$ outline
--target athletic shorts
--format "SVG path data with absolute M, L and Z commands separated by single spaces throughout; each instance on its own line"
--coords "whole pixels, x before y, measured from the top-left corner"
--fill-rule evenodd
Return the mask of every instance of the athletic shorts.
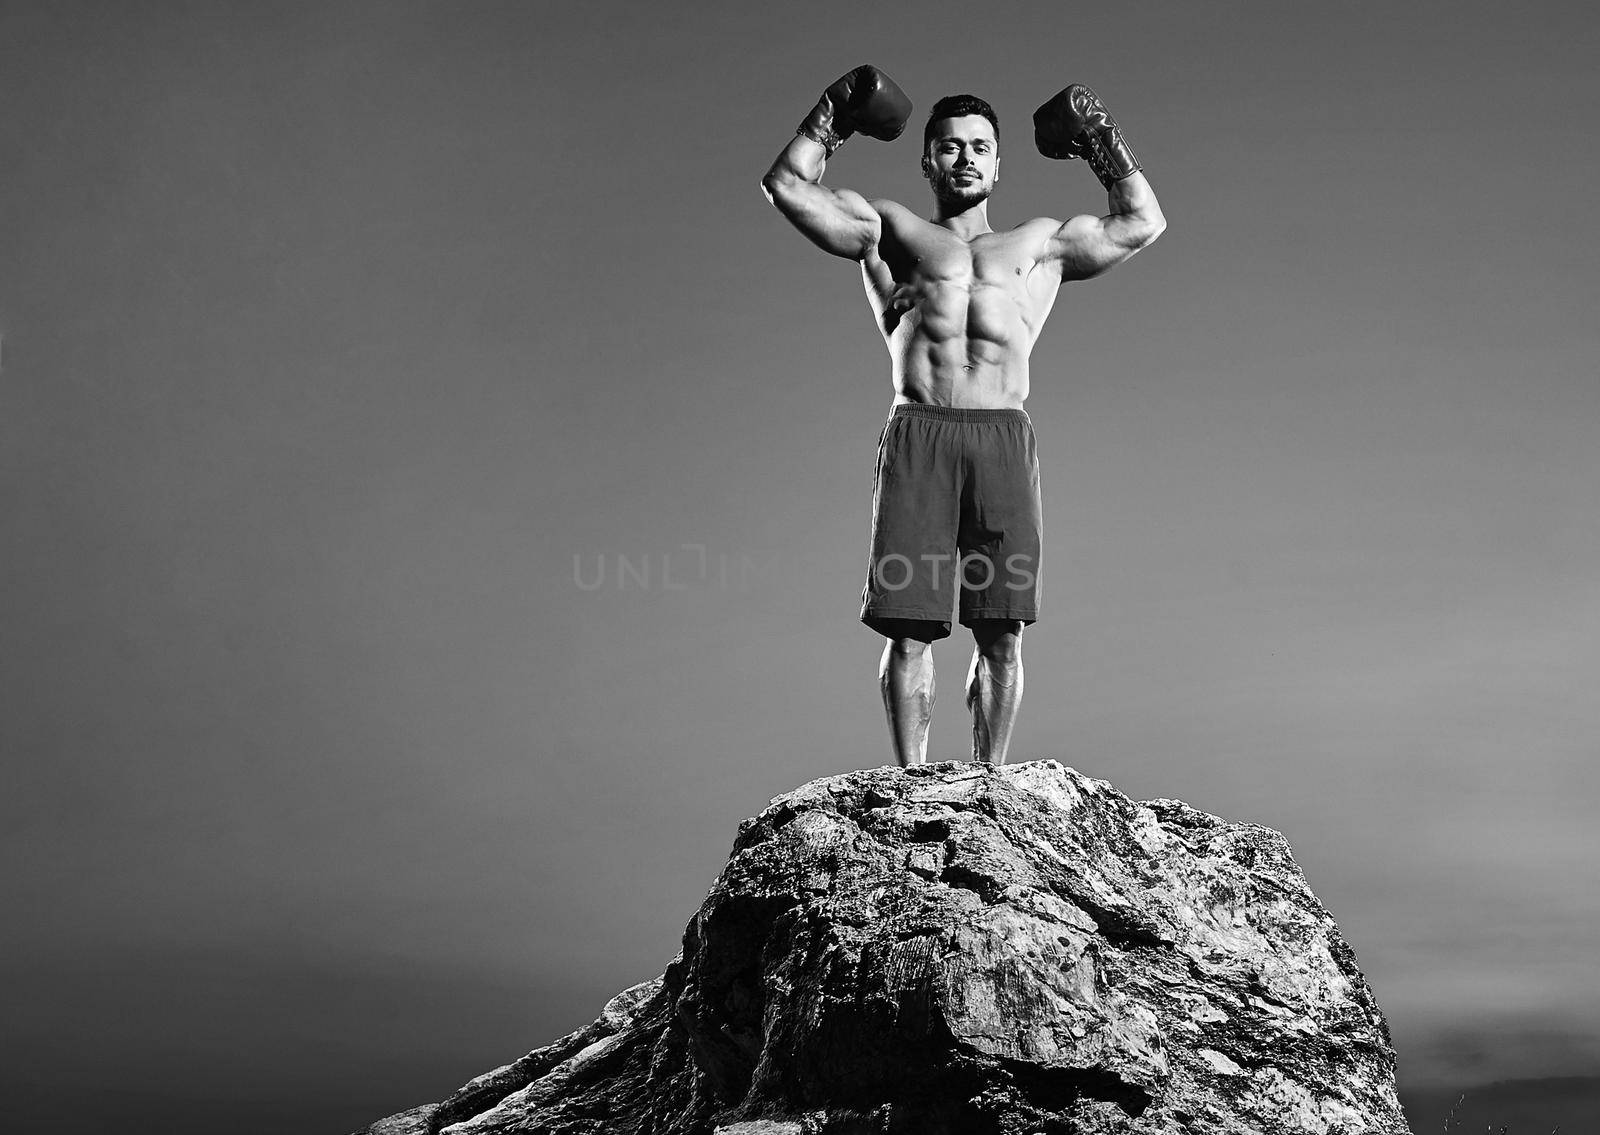
M 880 619 L 911 619 L 940 624 L 933 639 L 949 636 L 953 608 L 964 627 L 979 619 L 1010 619 L 1028 624 L 1037 620 L 1042 543 L 1042 512 L 1035 436 L 1027 413 L 1020 409 L 962 409 L 916 404 L 896 404 L 880 437 L 876 463 L 871 548 L 860 618 L 881 634 Z

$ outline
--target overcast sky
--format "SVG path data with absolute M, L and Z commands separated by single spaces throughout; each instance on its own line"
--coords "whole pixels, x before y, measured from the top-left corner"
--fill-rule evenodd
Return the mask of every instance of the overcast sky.
M 758 180 L 824 85 L 862 61 L 891 73 L 919 108 L 900 143 L 849 142 L 825 181 L 927 208 L 916 144 L 926 107 L 947 92 L 985 96 L 1002 118 L 994 226 L 1105 209 L 1091 171 L 1033 151 L 1030 111 L 1069 81 L 1096 86 L 1142 160 L 1172 226 L 1158 244 L 1101 280 L 1065 287 L 1031 363 L 1046 522 L 1043 613 L 1026 635 L 1027 687 L 1011 758 L 1056 758 L 1140 798 L 1163 796 L 1282 831 L 1355 950 L 1393 1026 L 1404 1084 L 1448 1085 L 1600 1068 L 1600 839 L 1592 818 L 1600 784 L 1600 331 L 1596 331 L 1597 19 L 1588 5 L 1457 3 L 1019 4 L 0 4 L 0 739 L 7 1050 L 24 1054 L 8 1096 L 43 1130 L 103 1130 L 95 1116 L 161 1116 L 163 1130 L 340 1131 L 427 1099 L 590 1020 L 612 992 L 662 972 L 745 816 L 807 779 L 892 760 L 875 682 L 880 640 L 858 623 L 875 445 L 893 390 L 856 269 L 806 244 L 761 197 Z M 971 647 L 944 642 L 930 757 L 970 752 L 960 685 Z

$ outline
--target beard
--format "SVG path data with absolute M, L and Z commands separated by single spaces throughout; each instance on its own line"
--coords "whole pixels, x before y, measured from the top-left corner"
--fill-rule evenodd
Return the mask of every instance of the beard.
M 941 174 L 930 180 L 933 192 L 939 200 L 951 203 L 972 206 L 987 200 L 993 192 L 993 183 L 980 178 L 972 180 L 959 180 L 951 174 Z

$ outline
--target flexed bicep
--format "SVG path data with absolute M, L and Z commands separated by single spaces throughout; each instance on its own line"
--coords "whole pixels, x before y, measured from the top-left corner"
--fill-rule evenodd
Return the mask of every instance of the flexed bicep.
M 875 248 L 881 235 L 880 215 L 861 194 L 849 189 L 831 189 L 788 170 L 781 159 L 761 182 L 767 197 L 801 233 L 819 247 L 833 255 L 859 261 Z M 790 146 L 815 146 L 805 138 L 798 136 Z
M 874 249 L 881 234 L 881 220 L 877 210 L 858 193 L 845 189 L 833 190 L 821 185 L 821 176 L 827 160 L 854 132 L 887 141 L 899 136 L 911 111 L 910 101 L 890 78 L 873 66 L 863 64 L 828 87 L 761 182 L 766 196 L 802 234 L 829 253 L 860 261 Z
M 1153 242 L 1166 228 L 1166 220 L 1139 162 L 1096 92 L 1081 84 L 1071 84 L 1034 112 L 1035 140 L 1040 153 L 1051 159 L 1085 159 L 1107 191 L 1109 212 L 1105 217 L 1075 216 L 1063 224 L 1049 241 L 1049 254 L 1061 264 L 1064 279 L 1087 279 L 1104 272 Z
M 1048 256 L 1059 263 L 1063 280 L 1086 280 L 1101 274 L 1132 256 L 1148 242 L 1139 234 L 1122 231 L 1122 227 L 1114 224 L 1116 218 L 1082 215 L 1071 218 L 1059 227 L 1049 241 Z

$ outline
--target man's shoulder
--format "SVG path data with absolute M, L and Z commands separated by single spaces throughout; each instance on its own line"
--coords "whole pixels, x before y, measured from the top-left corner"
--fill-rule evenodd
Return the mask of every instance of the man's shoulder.
M 1047 217 L 1036 217 L 1022 223 L 1007 231 L 1006 236 L 1008 245 L 1035 259 L 1044 259 L 1048 257 L 1053 242 L 1061 231 L 1062 221 Z
M 1030 235 L 1037 233 L 1047 235 L 1051 234 L 1060 229 L 1062 222 L 1054 218 L 1044 217 L 1036 217 L 1020 223 L 1011 231 L 1020 234 Z
M 869 200 L 869 205 L 877 212 L 881 220 L 880 243 L 886 253 L 891 250 L 921 249 L 939 228 L 912 210 L 897 202 L 886 198 Z
M 869 199 L 869 206 L 876 211 L 886 228 L 902 234 L 930 225 L 931 223 L 909 208 L 894 200 L 885 198 Z
M 884 216 L 906 217 L 920 219 L 913 211 L 896 201 L 886 198 L 873 198 L 868 201 L 870 206 Z

